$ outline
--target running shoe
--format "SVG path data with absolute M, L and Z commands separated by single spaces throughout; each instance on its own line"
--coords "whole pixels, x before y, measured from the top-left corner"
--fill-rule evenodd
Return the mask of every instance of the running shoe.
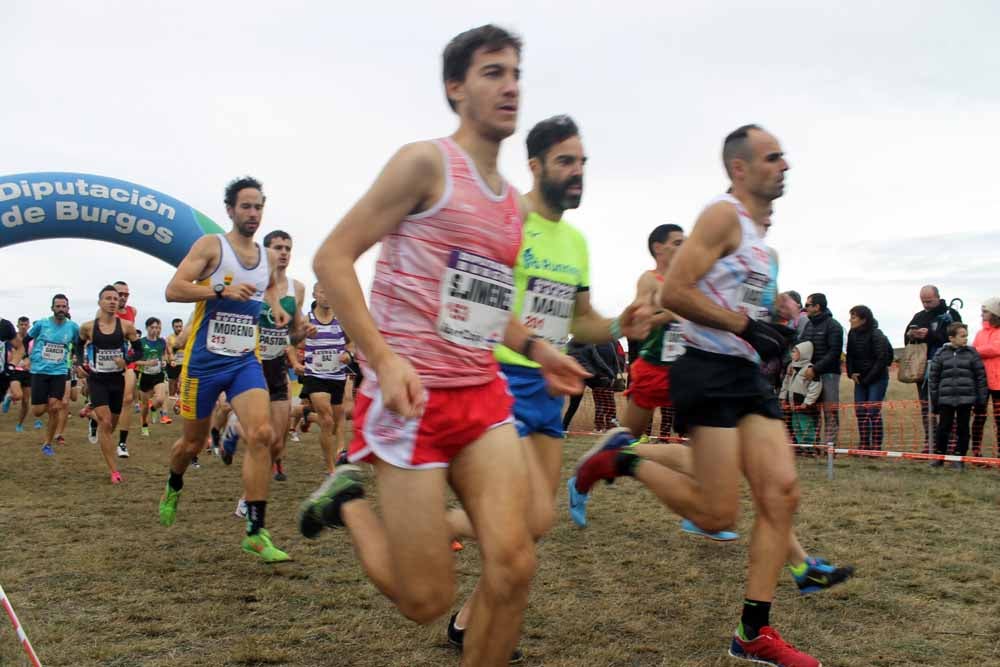
M 167 425 L 173 423 L 173 421 L 165 412 L 161 412 L 161 417 L 158 423 Z
M 179 415 L 180 413 L 180 408 L 179 403 L 175 403 L 173 407 L 173 411 L 174 415 Z
M 292 442 L 297 442 L 295 443 L 301 442 L 301 439 L 297 430 L 293 430 L 289 432 L 289 437 Z
M 110 480 L 112 485 L 117 485 L 122 483 L 123 479 L 119 471 L 115 471 L 111 473 Z
M 65 445 L 66 443 L 64 436 L 61 434 L 59 434 L 55 436 L 55 444 L 60 445 Z
M 50 443 L 46 443 L 42 446 L 41 450 L 44 455 L 49 457 L 54 456 L 55 452 Z
M 783 640 L 778 632 L 769 625 L 761 628 L 757 637 L 752 640 L 742 640 L 738 634 L 734 634 L 729 651 L 729 655 L 735 658 L 745 659 L 758 664 L 772 665 L 779 667 L 822 667 L 821 663 L 816 659 L 798 650 Z
M 247 507 L 245 499 L 241 497 L 238 501 L 236 507 L 234 511 L 234 516 L 241 519 L 245 519 L 247 515 Z
M 38 430 L 42 429 L 44 425 L 41 419 L 36 419 L 34 422 L 34 429 Z
M 190 464 L 192 468 L 196 469 L 200 469 L 201 465 L 198 459 L 198 457 L 192 457 Z
M 594 484 L 601 479 L 611 482 L 618 476 L 616 463 L 616 459 L 620 452 L 632 444 L 632 433 L 624 427 L 611 430 L 577 461 L 574 487 L 580 493 L 589 493 Z
M 225 465 L 231 465 L 236 451 L 239 438 L 238 433 L 228 425 L 223 432 L 221 439 L 221 445 L 222 445 L 220 457 Z
M 805 564 L 807 569 L 800 574 L 792 573 L 801 595 L 808 595 L 831 587 L 844 582 L 855 574 L 852 566 L 838 567 L 821 558 L 808 557 Z
M 12 401 L 11 397 L 8 395 L 2 400 L 2 413 L 6 415 L 9 411 Z
M 447 638 L 449 643 L 454 647 L 462 651 L 464 643 L 464 635 L 465 629 L 460 629 L 456 627 L 455 622 L 458 614 L 454 614 L 450 619 L 447 630 Z M 516 664 L 522 662 L 525 658 L 523 651 L 519 648 L 515 648 L 509 660 L 509 664 Z
M 680 524 L 682 532 L 706 538 L 715 541 L 725 542 L 738 540 L 739 536 L 737 532 L 723 530 L 716 532 L 709 532 L 702 529 L 688 519 L 683 519 Z
M 647 434 L 643 434 L 639 439 L 637 443 L 638 444 L 648 444 L 650 441 L 650 436 Z
M 160 501 L 159 508 L 159 520 L 161 525 L 169 527 L 173 525 L 176 519 L 177 508 L 181 491 L 176 491 L 171 488 L 168 482 L 163 496 Z
M 464 548 L 463 544 L 457 540 L 452 540 L 451 545 L 451 550 L 454 552 L 458 552 L 463 550 Z
M 118 458 L 129 458 L 129 453 L 126 444 L 120 442 L 117 447 L 117 454 Z
M 586 506 L 589 499 L 589 494 L 581 493 L 576 490 L 576 476 L 569 478 L 567 484 L 569 503 L 569 511 L 572 521 L 582 528 L 587 526 Z
M 284 552 L 277 548 L 272 543 L 269 533 L 266 529 L 262 529 L 254 535 L 247 535 L 242 541 L 242 547 L 244 551 L 257 555 L 267 564 L 271 564 L 283 562 L 290 560 L 290 557 Z
M 273 467 L 273 479 L 276 481 L 286 481 L 287 477 L 280 462 L 276 462 Z
M 363 497 L 364 493 L 360 468 L 352 465 L 342 466 L 333 474 L 329 475 L 318 489 L 300 505 L 299 518 L 299 528 L 302 535 L 308 538 L 316 538 L 324 527 L 338 527 L 343 525 L 340 516 L 329 516 L 328 509 L 336 503 Z
M 23 433 L 24 431 L 23 424 L 19 423 L 15 425 L 15 432 L 18 433 Z
M 336 467 L 349 464 L 348 451 L 345 449 L 339 452 L 335 462 Z
M 90 420 L 88 424 L 88 442 L 92 444 L 97 444 L 98 440 L 97 425 L 96 421 Z
M 141 435 L 144 437 L 149 437 L 150 433 L 149 428 L 148 426 L 142 426 L 141 429 Z

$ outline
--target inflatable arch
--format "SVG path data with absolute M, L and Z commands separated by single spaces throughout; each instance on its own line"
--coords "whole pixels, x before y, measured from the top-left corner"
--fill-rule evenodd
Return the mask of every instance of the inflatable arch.
M 89 174 L 61 172 L 40 172 L 0 176 L 0 248 L 29 241 L 57 238 L 79 238 L 109 242 L 142 251 L 175 266 L 180 263 L 194 242 L 203 235 L 224 232 L 219 226 L 200 212 L 174 198 L 144 186 L 121 180 Z

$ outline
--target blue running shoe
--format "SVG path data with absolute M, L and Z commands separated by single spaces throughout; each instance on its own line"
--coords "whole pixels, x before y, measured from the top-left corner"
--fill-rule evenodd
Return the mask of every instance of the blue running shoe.
M 23 433 L 24 429 L 22 424 L 19 423 L 15 425 L 15 432 L 18 433 Z
M 3 400 L 2 405 L 2 413 L 6 415 L 9 411 L 11 404 L 11 398 L 8 394 Z
M 46 456 L 52 457 L 55 453 L 54 450 L 50 444 L 46 443 L 41 449 L 42 453 Z
M 579 527 L 583 528 L 587 526 L 586 506 L 589 499 L 589 494 L 580 493 L 576 489 L 575 485 L 576 481 L 576 476 L 569 478 L 567 484 L 569 503 L 569 511 L 571 518 Z
M 805 564 L 806 568 L 802 573 L 796 574 L 793 570 L 792 574 L 801 595 L 807 595 L 830 588 L 847 580 L 854 574 L 854 568 L 850 566 L 838 567 L 821 558 L 808 557 Z
M 708 539 L 721 542 L 735 541 L 739 538 L 739 534 L 735 532 L 725 530 L 712 533 L 705 531 L 688 519 L 682 519 L 680 526 L 681 530 L 686 533 L 707 538 Z
M 221 441 L 222 449 L 220 457 L 225 465 L 231 465 L 237 448 L 239 437 L 238 433 L 231 426 L 227 426 L 222 435 Z
M 34 429 L 38 430 L 42 429 L 44 425 L 41 419 L 36 419 L 34 422 Z

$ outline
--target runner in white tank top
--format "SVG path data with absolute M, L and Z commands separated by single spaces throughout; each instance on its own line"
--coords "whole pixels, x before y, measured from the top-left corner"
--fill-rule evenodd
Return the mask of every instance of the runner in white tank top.
M 677 429 L 690 435 L 690 461 L 662 461 L 628 450 L 629 435 L 614 434 L 585 455 L 577 467 L 577 490 L 587 493 L 598 480 L 630 475 L 652 490 L 661 502 L 705 531 L 729 530 L 739 512 L 741 472 L 748 478 L 757 513 L 751 539 L 751 559 L 743 613 L 728 652 L 733 657 L 789 667 L 819 667 L 819 661 L 785 642 L 770 625 L 769 613 L 780 571 L 787 558 L 801 592 L 809 593 L 836 585 L 851 576 L 853 568 L 838 568 L 807 556 L 792 533 L 792 519 L 798 500 L 797 473 L 775 394 L 761 374 L 758 361 L 782 354 L 787 344 L 784 332 L 768 323 L 774 293 L 769 253 L 762 239 L 770 222 L 771 202 L 782 195 L 787 162 L 775 137 L 755 126 L 743 126 L 729 135 L 724 142 L 723 161 L 733 184 L 730 194 L 717 198 L 702 212 L 690 235 L 673 260 L 660 295 L 661 304 L 685 319 L 686 351 L 671 368 L 671 397 L 677 411 Z
M 468 511 L 482 549 L 485 582 L 503 582 L 501 591 L 484 584 L 477 595 L 477 611 L 466 634 L 463 665 L 505 665 L 516 644 L 534 569 L 534 544 L 526 519 L 530 494 L 526 463 L 510 415 L 512 401 L 491 353 L 499 341 L 539 362 L 554 392 L 582 391 L 582 369 L 547 343 L 532 338 L 524 327 L 510 318 L 511 272 L 520 241 L 521 221 L 516 194 L 496 170 L 500 142 L 515 131 L 519 98 L 520 40 L 496 26 L 483 26 L 457 36 L 444 51 L 444 77 L 447 99 L 461 121 L 451 138 L 406 145 L 392 158 L 367 194 L 353 207 L 325 241 L 313 262 L 317 276 L 343 327 L 360 352 L 366 377 L 355 406 L 351 461 L 368 460 L 375 465 L 384 522 L 370 510 L 355 468 L 344 465 L 301 507 L 300 531 L 315 538 L 325 527 L 347 526 L 370 578 L 410 618 L 425 623 L 447 612 L 455 593 L 454 567 L 445 515 L 445 487 L 450 483 Z M 354 269 L 355 259 L 380 240 L 381 248 L 368 311 Z

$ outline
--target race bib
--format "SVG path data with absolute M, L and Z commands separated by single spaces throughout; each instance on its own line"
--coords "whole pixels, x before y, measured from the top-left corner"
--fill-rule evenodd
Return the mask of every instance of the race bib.
M 765 320 L 769 318 L 770 314 L 764 302 L 765 293 L 770 283 L 770 276 L 757 272 L 751 272 L 739 289 L 737 296 L 738 310 L 754 320 Z
M 685 353 L 686 349 L 684 343 L 682 329 L 680 323 L 676 322 L 672 322 L 664 329 L 661 347 L 661 361 L 665 363 L 673 362 Z
M 146 366 L 143 371 L 144 374 L 149 375 L 156 375 L 162 372 L 162 366 L 160 360 L 155 360 L 155 362 Z
M 182 349 L 175 351 L 173 357 L 174 363 L 177 365 L 183 365 L 184 354 L 183 347 Z
M 42 351 L 42 359 L 46 361 L 56 363 L 64 361 L 66 353 L 66 345 L 61 343 L 45 342 Z
M 321 374 L 329 374 L 338 372 L 342 366 L 340 359 L 340 352 L 334 349 L 320 349 L 313 352 L 311 359 L 311 370 L 316 373 Z
M 490 259 L 454 248 L 450 254 L 448 265 L 441 282 L 440 307 L 437 322 L 437 330 L 440 336 L 450 342 L 467 347 L 492 350 L 501 341 L 509 321 L 513 292 L 513 275 L 510 267 Z
M 577 291 L 575 286 L 531 276 L 528 281 L 522 308 L 521 320 L 524 325 L 552 344 L 560 348 L 565 347 L 568 341 Z
M 268 360 L 273 360 L 283 355 L 289 343 L 287 329 L 279 329 L 261 326 L 260 329 L 260 337 L 259 341 L 261 358 Z
M 256 325 L 251 315 L 231 313 L 217 312 L 212 315 L 208 322 L 206 345 L 208 351 L 219 355 L 237 357 L 246 355 L 254 350 L 256 343 Z
M 117 372 L 123 369 L 117 363 L 117 359 L 123 359 L 122 349 L 95 349 L 95 368 L 96 372 L 107 373 Z

